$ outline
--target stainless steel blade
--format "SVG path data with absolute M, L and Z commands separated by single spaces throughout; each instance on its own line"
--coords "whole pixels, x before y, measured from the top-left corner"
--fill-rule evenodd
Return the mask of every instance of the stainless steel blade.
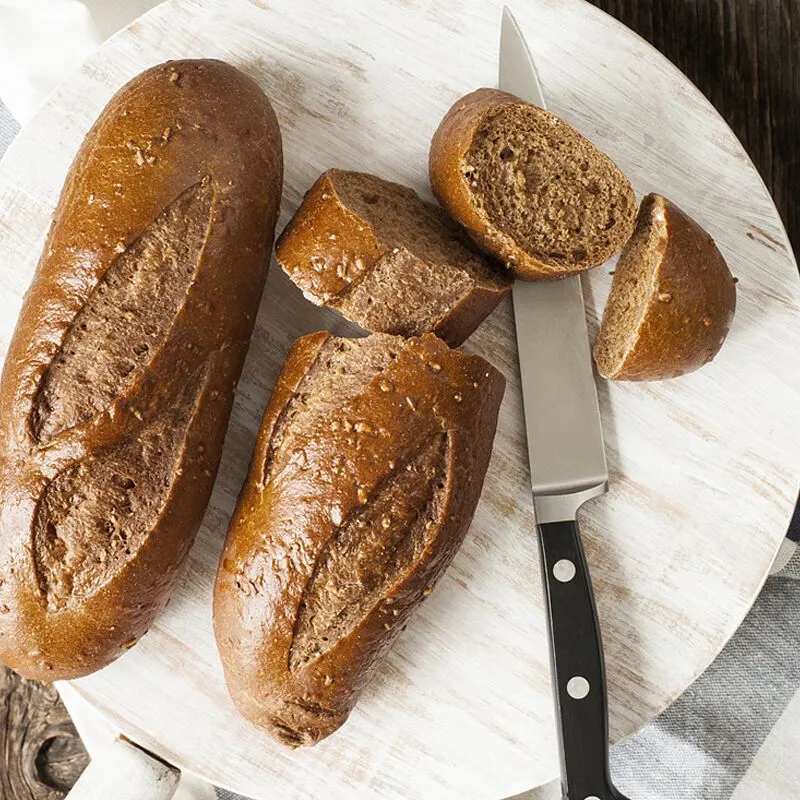
M 556 281 L 516 282 L 512 291 L 516 326 L 531 478 L 537 517 L 539 523 L 572 519 L 582 503 L 605 490 L 608 478 L 597 395 L 592 366 L 580 276 Z M 505 7 L 502 22 L 499 67 L 499 87 L 543 108 L 545 104 L 530 52 L 513 15 Z
M 541 108 L 546 108 L 534 61 L 517 21 L 508 7 L 504 7 L 502 18 L 499 63 L 499 88 Z

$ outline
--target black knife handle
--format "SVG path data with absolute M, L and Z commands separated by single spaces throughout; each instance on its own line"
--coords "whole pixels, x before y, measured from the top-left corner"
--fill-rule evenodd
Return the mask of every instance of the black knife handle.
M 548 522 L 539 526 L 541 559 L 549 624 L 553 678 L 555 689 L 557 715 L 560 719 L 560 750 L 562 766 L 562 790 L 565 800 L 618 800 L 623 797 L 614 788 L 610 781 L 608 759 L 608 723 L 605 673 L 599 625 L 587 566 L 576 521 Z
M 795 508 L 792 519 L 790 522 L 789 530 L 787 536 L 790 540 L 800 544 L 800 497 L 798 497 L 798 501 Z

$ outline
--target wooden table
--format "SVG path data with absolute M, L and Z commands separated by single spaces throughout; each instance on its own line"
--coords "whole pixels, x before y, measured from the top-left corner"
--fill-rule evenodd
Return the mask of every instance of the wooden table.
M 776 200 L 795 250 L 800 249 L 800 206 L 795 188 L 800 180 L 797 146 L 800 126 L 795 113 L 800 97 L 800 3 L 788 0 L 759 3 L 752 0 L 652 0 L 593 0 L 594 4 L 616 16 L 655 45 L 695 82 L 726 118 L 747 149 Z M 0 673 L 0 800 L 62 798 L 88 761 L 72 723 L 51 688 L 19 679 L 8 672 Z

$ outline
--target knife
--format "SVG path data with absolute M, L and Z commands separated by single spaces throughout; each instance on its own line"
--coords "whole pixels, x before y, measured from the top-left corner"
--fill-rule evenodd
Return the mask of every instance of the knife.
M 512 291 L 533 499 L 537 523 L 548 620 L 552 670 L 561 759 L 562 791 L 565 800 L 627 800 L 613 786 L 609 776 L 607 701 L 604 663 L 599 626 L 590 580 L 579 531 L 576 513 L 585 502 L 606 492 L 608 477 L 599 409 L 591 361 L 580 275 L 559 280 L 531 282 L 516 281 Z M 499 66 L 499 88 L 541 107 L 545 106 L 534 63 L 521 31 L 509 9 L 503 9 Z

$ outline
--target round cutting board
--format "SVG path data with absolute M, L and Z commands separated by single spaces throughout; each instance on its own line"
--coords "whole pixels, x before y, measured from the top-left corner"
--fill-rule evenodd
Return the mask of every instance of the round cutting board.
M 740 280 L 736 321 L 721 355 L 702 371 L 677 380 L 645 384 L 598 384 L 610 470 L 610 493 L 587 506 L 581 518 L 606 646 L 613 737 L 627 736 L 684 690 L 711 661 L 737 627 L 763 583 L 796 501 L 800 468 L 800 312 L 800 283 L 781 223 L 762 182 L 735 137 L 691 84 L 642 40 L 581 0 L 525 0 L 513 8 L 533 50 L 549 106 L 609 153 L 629 176 L 639 194 L 658 189 L 707 227 Z M 288 751 L 242 720 L 227 696 L 210 626 L 212 583 L 227 523 L 242 481 L 263 407 L 289 344 L 300 334 L 322 328 L 353 333 L 334 313 L 314 308 L 273 266 L 239 391 L 211 504 L 170 605 L 140 644 L 110 667 L 74 684 L 79 693 L 114 720 L 128 735 L 180 767 L 256 798 L 500 798 L 546 782 L 558 773 L 544 618 L 510 307 L 502 304 L 466 345 L 494 362 L 509 378 L 491 466 L 471 532 L 450 570 L 405 632 L 343 729 L 313 749 Z M 255 77 L 272 99 L 282 126 L 287 161 L 281 228 L 319 172 L 330 166 L 364 169 L 407 184 L 429 197 L 426 171 L 428 142 L 440 118 L 460 94 L 496 82 L 501 0 L 356 0 L 332 5 L 321 0 L 176 0 L 159 7 L 113 39 L 62 85 L 14 144 L 0 167 L 0 344 L 4 353 L 64 176 L 83 135 L 114 91 L 142 69 L 165 59 L 202 56 L 226 59 Z M 609 288 L 611 264 L 586 276 L 587 311 L 592 336 Z

